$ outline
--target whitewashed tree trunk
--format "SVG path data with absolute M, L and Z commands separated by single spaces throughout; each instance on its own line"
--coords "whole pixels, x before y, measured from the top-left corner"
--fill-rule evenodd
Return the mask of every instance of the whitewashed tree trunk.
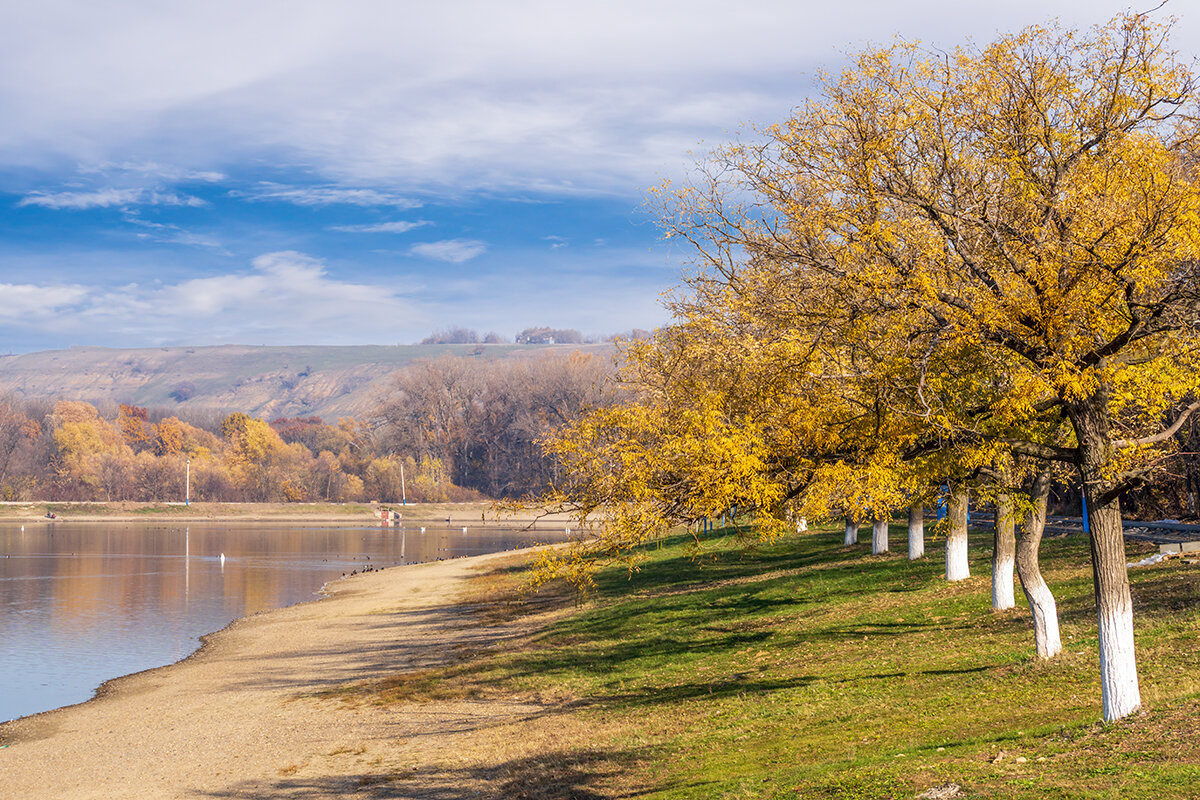
M 1127 574 L 1119 502 L 1114 499 L 1105 504 L 1099 494 L 1085 485 L 1085 493 L 1094 494 L 1088 498 L 1094 577 L 1097 593 L 1097 604 L 1103 712 L 1105 720 L 1111 722 L 1127 716 L 1141 708 L 1140 691 L 1136 665 L 1132 603 Z
M 908 556 L 910 560 L 922 558 L 925 553 L 924 528 L 924 506 L 916 505 L 909 509 L 908 522 Z
M 966 488 L 952 490 L 948 503 L 948 525 L 945 556 L 946 562 L 945 576 L 947 581 L 960 581 L 970 577 L 968 554 L 968 537 L 967 530 L 969 514 L 968 503 L 969 497 Z
M 808 529 L 807 521 L 805 517 L 800 517 L 797 523 L 797 532 L 806 532 Z
M 1106 387 L 1102 386 L 1094 395 L 1066 403 L 1065 407 L 1075 431 L 1078 448 L 1078 466 L 1088 509 L 1094 589 L 1097 608 L 1103 713 L 1105 721 L 1115 721 L 1135 712 L 1141 707 L 1134 638 L 1132 601 L 1128 577 L 1119 499 L 1109 476 L 1113 451 Z
M 1002 493 L 997 496 L 995 504 L 994 539 L 992 565 L 992 607 L 995 612 L 1015 608 L 1014 585 L 1015 550 L 1016 550 L 1012 497 L 1006 493 Z
M 1035 478 L 1030 494 L 1033 507 L 1026 521 L 1017 534 L 1016 567 L 1023 591 L 1029 604 L 1034 624 L 1034 634 L 1037 657 L 1041 659 L 1052 658 L 1062 651 L 1056 602 L 1040 571 L 1038 557 L 1045 524 L 1050 483 L 1049 470 L 1043 470 Z
M 858 531 L 859 527 L 857 522 L 847 518 L 846 520 L 844 546 L 849 546 L 857 544 L 858 540 Z
M 889 533 L 888 520 L 877 518 L 873 520 L 872 533 L 872 554 L 877 555 L 889 552 Z

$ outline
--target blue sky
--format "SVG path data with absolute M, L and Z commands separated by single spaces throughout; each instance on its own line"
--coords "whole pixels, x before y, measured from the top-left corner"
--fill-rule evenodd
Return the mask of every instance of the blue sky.
M 572 327 L 597 335 L 665 322 L 659 295 L 677 284 L 687 253 L 665 245 L 643 202 L 647 188 L 680 175 L 707 148 L 741 134 L 743 125 L 779 121 L 811 92 L 818 69 L 839 70 L 845 53 L 901 35 L 945 48 L 1055 17 L 1075 26 L 1102 22 L 1125 6 L 1114 2 L 908 2 L 569 2 L 362 2 L 50 2 L 4 4 L 0 33 L 0 222 L 0 353 L 79 345 L 410 343 L 438 328 L 460 325 L 510 336 L 526 326 Z M 1173 44 L 1190 56 L 1200 40 L 1187 4 L 1167 6 L 1181 17 Z

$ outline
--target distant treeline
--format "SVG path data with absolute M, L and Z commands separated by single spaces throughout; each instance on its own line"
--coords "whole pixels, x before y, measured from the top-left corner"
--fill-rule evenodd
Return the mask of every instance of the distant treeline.
M 580 331 L 573 329 L 558 329 L 547 327 L 529 327 L 516 334 L 515 344 L 577 344 L 610 342 L 618 340 L 630 340 L 647 338 L 650 334 L 649 330 L 635 329 L 623 333 L 598 336 L 584 336 Z M 472 329 L 455 326 L 434 331 L 431 335 L 421 340 L 421 345 L 446 344 L 492 344 L 509 343 L 508 339 L 496 332 L 489 332 L 482 335 Z
M 332 424 L 315 417 L 260 419 L 238 412 L 210 411 L 176 415 L 127 404 L 106 408 L 75 400 L 22 400 L 0 397 L 0 498 L 8 500 L 106 500 L 159 501 L 183 499 L 190 476 L 190 499 L 209 501 L 333 501 L 428 502 L 510 497 L 541 491 L 554 476 L 556 465 L 544 456 L 537 442 L 559 425 L 610 399 L 605 388 L 608 360 L 579 354 L 489 362 L 453 357 L 417 363 L 399 372 L 374 411 L 361 419 L 343 418 Z

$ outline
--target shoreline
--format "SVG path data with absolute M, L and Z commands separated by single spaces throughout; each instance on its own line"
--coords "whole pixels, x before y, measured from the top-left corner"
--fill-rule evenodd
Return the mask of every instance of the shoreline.
M 469 578 L 480 570 L 508 565 L 529 553 L 504 552 L 393 567 L 327 582 L 324 596 L 234 620 L 224 628 L 204 635 L 198 648 L 180 661 L 104 681 L 89 700 L 0 723 L 0 772 L 12 796 L 91 798 L 125 797 L 256 796 L 264 781 L 277 779 L 299 760 L 319 759 L 331 737 L 347 739 L 346 752 L 390 740 L 397 721 L 389 711 L 353 708 L 320 695 L 347 684 L 376 681 L 454 661 L 459 648 L 489 647 L 513 633 L 508 627 L 470 618 L 460 596 Z M 353 765 L 334 757 L 323 773 L 332 780 Z M 171 763 L 186 752 L 186 763 Z M 420 718 L 407 723 L 419 728 Z
M 185 523 L 213 522 L 280 523 L 315 522 L 382 526 L 380 511 L 385 508 L 398 512 L 403 521 L 418 523 L 445 522 L 478 526 L 518 526 L 543 527 L 576 525 L 569 514 L 538 515 L 532 511 L 500 512 L 492 502 L 399 504 L 259 503 L 192 503 L 172 502 L 158 503 L 69 501 L 0 501 L 0 523 L 108 522 Z M 56 518 L 46 517 L 47 512 L 55 512 Z

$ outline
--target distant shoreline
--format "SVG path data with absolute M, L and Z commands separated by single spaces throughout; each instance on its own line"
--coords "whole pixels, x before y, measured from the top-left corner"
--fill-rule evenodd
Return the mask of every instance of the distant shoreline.
M 403 521 L 498 526 L 528 525 L 538 528 L 566 526 L 575 527 L 569 515 L 559 514 L 540 516 L 530 510 L 513 513 L 499 510 L 490 502 L 382 504 L 378 503 L 230 503 L 196 502 L 189 505 L 181 502 L 138 503 L 125 501 L 119 502 L 0 501 L 0 522 L 34 523 L 39 522 L 211 522 L 227 521 L 246 522 L 315 522 L 369 524 L 381 524 L 380 511 L 385 508 L 397 512 Z M 54 519 L 47 517 L 47 513 L 55 513 Z

